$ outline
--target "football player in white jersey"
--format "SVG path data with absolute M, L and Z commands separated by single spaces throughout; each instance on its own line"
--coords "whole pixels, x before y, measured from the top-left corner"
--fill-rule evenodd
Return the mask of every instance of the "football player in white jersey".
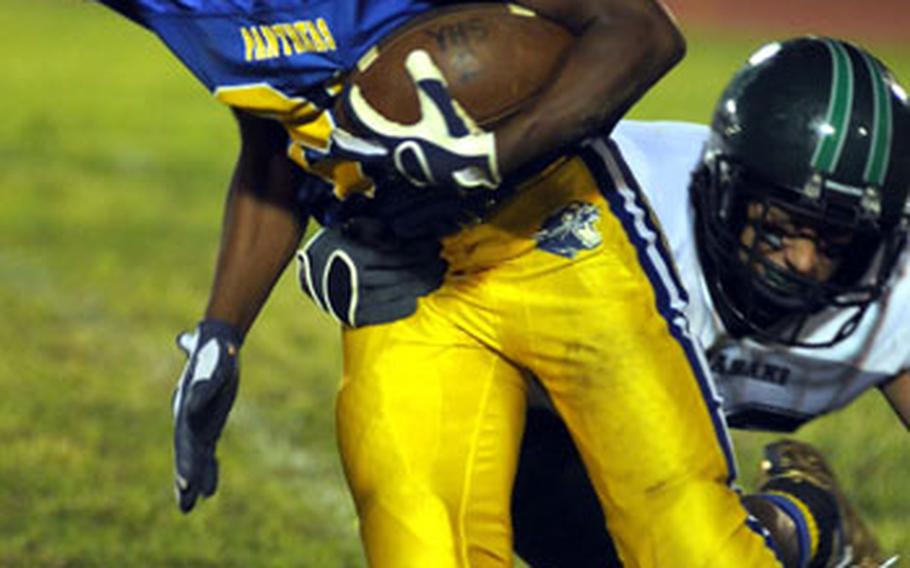
M 910 109 L 905 92 L 879 60 L 853 45 L 826 38 L 803 38 L 765 46 L 755 53 L 729 84 L 717 104 L 711 127 L 685 123 L 622 121 L 610 139 L 592 143 L 619 166 L 608 173 L 619 190 L 643 193 L 659 218 L 690 299 L 687 314 L 692 331 L 705 347 L 730 426 L 786 432 L 849 403 L 869 389 L 879 388 L 904 424 L 910 427 L 910 278 L 903 250 L 907 235 L 910 162 L 905 158 L 910 139 Z M 531 409 L 513 503 L 517 550 L 535 566 L 610 566 L 610 545 L 598 530 L 601 513 L 586 496 L 584 472 L 575 467 L 571 441 L 551 411 Z M 888 561 L 841 493 L 820 454 L 810 446 L 788 439 L 767 446 L 760 492 L 746 500 L 772 499 L 781 486 L 813 487 L 835 497 L 838 517 L 816 557 L 802 560 L 800 566 L 883 566 Z M 555 530 L 560 538 L 543 538 Z
M 879 60 L 853 45 L 827 38 L 801 38 L 760 48 L 728 85 L 717 106 L 711 127 L 679 122 L 621 122 L 610 136 L 586 141 L 593 170 L 618 194 L 648 200 L 661 225 L 689 297 L 686 313 L 691 331 L 705 348 L 728 422 L 735 427 L 791 432 L 805 422 L 845 405 L 870 388 L 879 387 L 905 424 L 910 425 L 910 331 L 900 324 L 910 316 L 910 277 L 901 256 L 907 234 L 906 200 L 910 184 L 910 163 L 898 153 L 910 146 L 910 107 L 905 93 Z M 606 566 L 619 564 L 603 528 L 603 515 L 568 433 L 544 399 L 530 407 L 513 500 L 516 550 L 533 566 Z M 821 456 L 806 444 L 786 440 L 766 447 L 766 477 L 758 494 L 743 497 L 748 507 L 770 531 L 788 566 L 881 566 L 886 560 L 837 487 Z M 539 247 L 567 246 L 598 237 L 596 225 L 574 216 L 538 231 Z M 369 269 L 359 274 L 365 294 L 395 299 L 394 292 L 364 289 L 371 278 Z M 335 235 L 334 247 L 346 247 L 342 235 Z M 793 511 L 793 505 L 811 510 L 807 516 Z

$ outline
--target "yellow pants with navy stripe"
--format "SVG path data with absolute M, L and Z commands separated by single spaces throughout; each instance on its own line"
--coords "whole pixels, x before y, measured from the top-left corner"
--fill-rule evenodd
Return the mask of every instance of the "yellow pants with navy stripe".
M 689 337 L 681 311 L 685 301 L 654 224 L 618 154 L 605 141 L 597 141 L 559 167 L 547 172 L 486 223 L 463 231 L 444 244 L 451 270 L 443 287 L 421 300 L 417 313 L 403 321 L 344 331 L 344 377 L 337 405 L 337 426 L 343 463 L 360 520 L 362 537 L 370 566 L 386 568 L 512 567 L 509 503 L 524 417 L 528 376 L 536 375 L 567 425 L 588 469 L 622 560 L 627 567 L 753 567 L 778 565 L 774 553 L 753 525 L 730 484 L 734 473 L 727 435 L 699 348 Z

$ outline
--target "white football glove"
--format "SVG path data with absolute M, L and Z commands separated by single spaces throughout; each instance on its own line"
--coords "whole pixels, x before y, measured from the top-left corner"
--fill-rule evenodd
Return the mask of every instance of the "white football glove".
M 208 497 L 214 494 L 218 480 L 218 463 L 216 457 L 216 446 L 237 394 L 239 377 L 238 352 L 243 338 L 237 329 L 227 323 L 211 320 L 203 320 L 192 333 L 184 332 L 177 337 L 177 344 L 189 357 L 173 394 L 175 481 L 178 505 L 183 513 L 191 511 L 200 496 Z
M 498 169 L 494 134 L 480 129 L 474 121 L 448 93 L 446 80 L 427 52 L 423 50 L 415 50 L 409 54 L 405 62 L 406 68 L 417 90 L 421 116 L 420 120 L 412 125 L 396 123 L 383 116 L 366 101 L 357 85 L 353 85 L 345 94 L 345 110 L 357 127 L 371 139 L 359 138 L 341 129 L 333 131 L 334 151 L 345 157 L 367 163 L 391 158 L 395 168 L 415 186 L 442 185 L 468 189 L 479 187 L 494 189 L 500 184 L 501 178 Z

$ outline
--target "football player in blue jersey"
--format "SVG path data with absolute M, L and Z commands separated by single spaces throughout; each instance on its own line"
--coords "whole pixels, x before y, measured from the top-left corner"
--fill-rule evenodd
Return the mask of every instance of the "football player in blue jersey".
M 219 481 L 215 448 L 238 390 L 238 350 L 312 215 L 328 229 L 300 253 L 308 291 L 344 323 L 344 376 L 336 408 L 340 453 L 359 517 L 366 558 L 374 566 L 511 566 L 512 546 L 509 505 L 525 411 L 528 374 L 538 377 L 575 439 L 623 560 L 636 566 L 774 566 L 779 552 L 730 487 L 735 474 L 727 434 L 701 353 L 688 332 L 683 311 L 685 295 L 644 201 L 603 174 L 624 167 L 602 144 L 572 145 L 588 133 L 607 128 L 683 55 L 683 40 L 658 0 L 523 0 L 520 4 L 565 26 L 576 38 L 556 77 L 533 103 L 492 131 L 481 131 L 453 102 L 433 61 L 420 51 L 408 57 L 408 70 L 424 100 L 418 128 L 391 122 L 350 89 L 346 106 L 366 139 L 360 141 L 335 130 L 331 109 L 346 71 L 381 37 L 437 4 L 427 0 L 206 1 L 104 0 L 112 7 L 157 35 L 215 96 L 235 111 L 242 145 L 229 189 L 222 238 L 211 294 L 201 323 L 178 341 L 189 357 L 174 394 L 176 483 L 180 508 L 189 512 L 200 496 L 212 496 Z M 391 288 L 406 288 L 421 298 L 395 303 L 360 288 L 360 274 L 369 267 L 392 278 Z M 409 260 L 405 253 L 424 239 L 436 240 L 445 263 Z M 333 228 L 360 246 L 339 251 L 331 242 Z M 507 180 L 526 165 L 539 172 L 517 185 Z M 373 165 L 369 177 L 351 155 Z M 369 295 L 383 308 L 372 311 Z
M 881 390 L 905 426 L 910 424 L 910 350 L 904 340 L 910 301 L 910 280 L 903 255 L 909 222 L 910 165 L 902 158 L 910 141 L 910 105 L 905 92 L 879 60 L 856 46 L 830 38 L 801 38 L 762 46 L 729 84 L 719 101 L 711 128 L 687 123 L 621 121 L 608 140 L 590 142 L 608 152 L 621 167 L 600 170 L 617 187 L 644 194 L 661 223 L 690 298 L 685 311 L 693 333 L 705 347 L 729 423 L 735 427 L 785 432 L 840 408 L 874 387 Z M 569 567 L 622 565 L 603 529 L 604 513 L 578 450 L 544 389 L 533 389 L 512 504 L 516 551 L 533 566 Z M 855 566 L 869 568 L 892 565 L 840 489 L 822 455 L 808 444 L 786 439 L 766 446 L 758 493 L 743 497 L 746 504 L 770 531 L 788 566 Z M 538 243 L 559 255 L 599 239 L 588 206 L 579 204 L 539 228 Z M 302 273 L 319 272 L 327 252 L 351 249 L 346 236 L 332 229 L 312 242 L 322 251 L 317 258 L 306 247 Z M 390 289 L 369 267 L 359 275 L 365 303 L 379 297 L 392 304 L 407 296 L 406 288 Z M 315 279 L 303 277 L 305 289 Z

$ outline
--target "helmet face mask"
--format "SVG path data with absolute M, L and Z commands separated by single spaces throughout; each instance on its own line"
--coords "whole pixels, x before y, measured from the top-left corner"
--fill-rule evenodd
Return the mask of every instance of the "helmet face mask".
M 836 197 L 826 204 L 823 199 L 811 200 L 753 175 L 727 157 L 714 155 L 696 172 L 693 187 L 697 217 L 697 237 L 701 259 L 717 309 L 731 333 L 793 346 L 822 347 L 834 344 L 853 332 L 870 304 L 880 297 L 904 243 L 904 226 L 883 234 L 879 225 L 867 216 L 858 201 L 839 203 Z M 810 317 L 827 308 L 850 310 L 851 315 L 833 336 L 816 342 L 802 341 L 800 336 Z M 807 240 L 812 242 L 814 271 L 801 272 L 783 260 L 785 250 L 793 240 Z
M 718 102 L 700 166 L 694 172 L 690 192 L 696 215 L 696 244 L 706 280 L 716 310 L 730 333 L 794 346 L 823 347 L 839 342 L 854 332 L 868 307 L 882 295 L 906 240 L 908 222 L 907 205 L 910 180 L 910 102 L 887 68 L 869 53 L 851 44 L 830 38 L 806 37 L 762 46 L 731 80 Z M 827 337 L 802 338 L 811 317 L 836 309 L 842 325 Z M 811 262 L 797 258 L 798 247 L 811 246 Z

